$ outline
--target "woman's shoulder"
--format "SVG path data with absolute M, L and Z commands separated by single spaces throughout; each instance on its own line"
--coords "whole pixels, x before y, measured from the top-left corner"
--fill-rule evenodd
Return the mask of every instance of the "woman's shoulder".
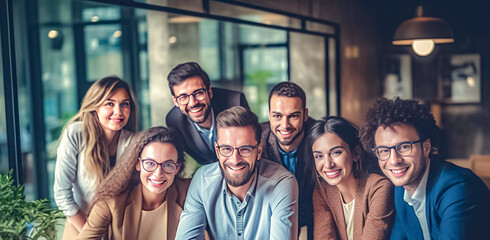
M 338 195 L 338 188 L 329 184 L 325 181 L 322 179 L 321 179 L 316 182 L 315 188 L 322 197 L 326 199 L 330 198 L 332 198 L 328 196 L 337 195 Z
M 179 177 L 175 177 L 174 183 L 177 189 L 184 189 L 186 192 L 187 190 L 188 189 L 191 182 L 191 179 L 188 179 Z
M 366 179 L 366 185 L 365 183 L 366 189 L 373 189 L 386 188 L 391 189 L 393 188 L 393 184 L 391 182 L 386 176 L 377 174 L 376 173 L 372 173 L 368 175 Z
M 81 133 L 83 129 L 83 125 L 82 121 L 74 121 L 76 122 L 68 123 L 65 128 L 68 134 L 74 134 Z

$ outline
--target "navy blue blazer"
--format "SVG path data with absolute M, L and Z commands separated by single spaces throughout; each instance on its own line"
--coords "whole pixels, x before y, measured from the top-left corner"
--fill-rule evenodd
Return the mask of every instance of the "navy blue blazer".
M 166 115 L 166 124 L 167 126 L 175 129 L 185 142 L 185 151 L 200 164 L 202 165 L 218 161 L 214 148 L 210 150 L 191 120 L 181 112 L 179 108 L 175 107 Z M 249 108 L 247 101 L 244 94 L 240 92 L 218 88 L 212 88 L 213 93 L 213 97 L 211 100 L 211 104 L 215 117 L 221 112 L 234 106 L 241 106 Z
M 490 191 L 478 176 L 475 175 L 471 170 L 457 166 L 449 162 L 431 158 L 431 160 L 426 192 L 426 211 L 428 227 L 431 239 L 489 239 L 490 233 Z M 423 234 L 418 220 L 415 214 L 413 207 L 409 205 L 403 200 L 404 192 L 404 187 L 395 187 L 395 201 L 396 217 L 394 226 L 391 235 L 391 239 L 423 239 Z

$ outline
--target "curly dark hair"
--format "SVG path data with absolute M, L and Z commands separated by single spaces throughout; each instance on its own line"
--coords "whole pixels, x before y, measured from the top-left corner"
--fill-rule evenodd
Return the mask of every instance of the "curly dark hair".
M 149 144 L 155 142 L 166 143 L 170 143 L 176 148 L 178 156 L 177 162 L 180 166 L 180 169 L 176 176 L 180 176 L 184 168 L 185 157 L 184 156 L 184 144 L 174 129 L 159 126 L 161 127 L 153 127 L 145 131 L 139 132 L 134 136 L 122 155 L 120 160 L 116 165 L 102 181 L 97 188 L 96 192 L 92 200 L 89 213 L 97 201 L 117 196 L 127 190 L 131 190 L 140 183 L 140 172 L 136 170 L 136 165 L 139 164 L 139 158 L 144 148 Z
M 429 156 L 436 156 L 440 153 L 441 137 L 441 130 L 436 124 L 434 117 L 427 108 L 416 100 L 403 100 L 397 97 L 393 99 L 385 99 L 387 98 L 378 99 L 374 106 L 367 112 L 364 126 L 361 130 L 361 141 L 365 149 L 372 153 L 370 150 L 376 147 L 374 136 L 379 127 L 386 127 L 398 124 L 406 124 L 415 128 L 421 140 L 430 139 L 432 148 Z

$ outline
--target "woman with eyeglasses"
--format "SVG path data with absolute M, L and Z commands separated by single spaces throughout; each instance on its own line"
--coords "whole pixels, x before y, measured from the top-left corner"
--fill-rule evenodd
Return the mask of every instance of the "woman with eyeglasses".
M 387 178 L 373 173 L 368 173 L 366 163 L 366 157 L 359 140 L 359 131 L 353 124 L 341 117 L 328 117 L 315 123 L 310 132 L 308 141 L 312 146 L 312 152 L 315 162 L 317 173 L 317 183 L 313 192 L 314 234 L 314 239 L 389 239 L 395 216 L 393 198 L 393 186 Z
M 121 163 L 114 168 L 99 186 L 92 202 L 91 211 L 86 224 L 79 235 L 78 239 L 125 239 L 174 239 L 190 181 L 189 179 L 182 179 L 178 177 L 184 168 L 184 147 L 174 130 L 163 127 L 154 127 L 136 135 L 122 157 Z
M 54 198 L 57 205 L 66 216 L 65 228 L 63 234 L 63 239 L 75 239 L 85 223 L 88 213 L 88 208 L 94 194 L 94 190 L 100 182 L 108 173 L 119 159 L 130 140 L 136 127 L 136 105 L 133 93 L 129 85 L 118 77 L 110 76 L 101 79 L 92 84 L 83 98 L 80 110 L 65 126 L 61 135 L 57 152 L 54 182 Z

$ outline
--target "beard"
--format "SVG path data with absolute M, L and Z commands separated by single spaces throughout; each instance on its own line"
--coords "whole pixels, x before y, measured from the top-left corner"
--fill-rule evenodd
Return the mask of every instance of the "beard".
M 303 127 L 290 139 L 281 140 L 277 135 L 277 128 L 279 128 L 279 125 L 273 132 L 273 134 L 277 141 L 278 142 L 282 145 L 284 146 L 288 146 L 292 144 L 298 137 L 300 137 L 304 130 Z
M 211 107 L 207 106 L 205 105 L 207 104 L 197 104 L 191 108 L 187 109 L 186 107 L 186 114 L 185 114 L 189 119 L 197 124 L 199 124 L 205 122 L 208 118 L 211 112 Z M 193 108 L 198 108 L 200 107 L 207 107 L 202 117 L 203 118 L 192 118 L 188 112 Z
M 224 168 L 226 168 L 230 165 L 233 165 L 224 163 L 224 167 L 223 168 L 222 164 L 218 164 L 220 168 L 221 172 L 225 179 L 226 183 L 232 186 L 233 187 L 237 187 L 245 185 L 251 178 L 254 174 L 256 169 L 257 164 L 255 164 L 254 165 L 253 169 L 250 169 L 250 164 L 246 162 L 241 162 L 236 165 L 237 166 L 246 166 L 246 172 L 240 175 L 233 175 L 228 173 Z M 255 162 L 256 163 L 257 163 L 257 158 Z

